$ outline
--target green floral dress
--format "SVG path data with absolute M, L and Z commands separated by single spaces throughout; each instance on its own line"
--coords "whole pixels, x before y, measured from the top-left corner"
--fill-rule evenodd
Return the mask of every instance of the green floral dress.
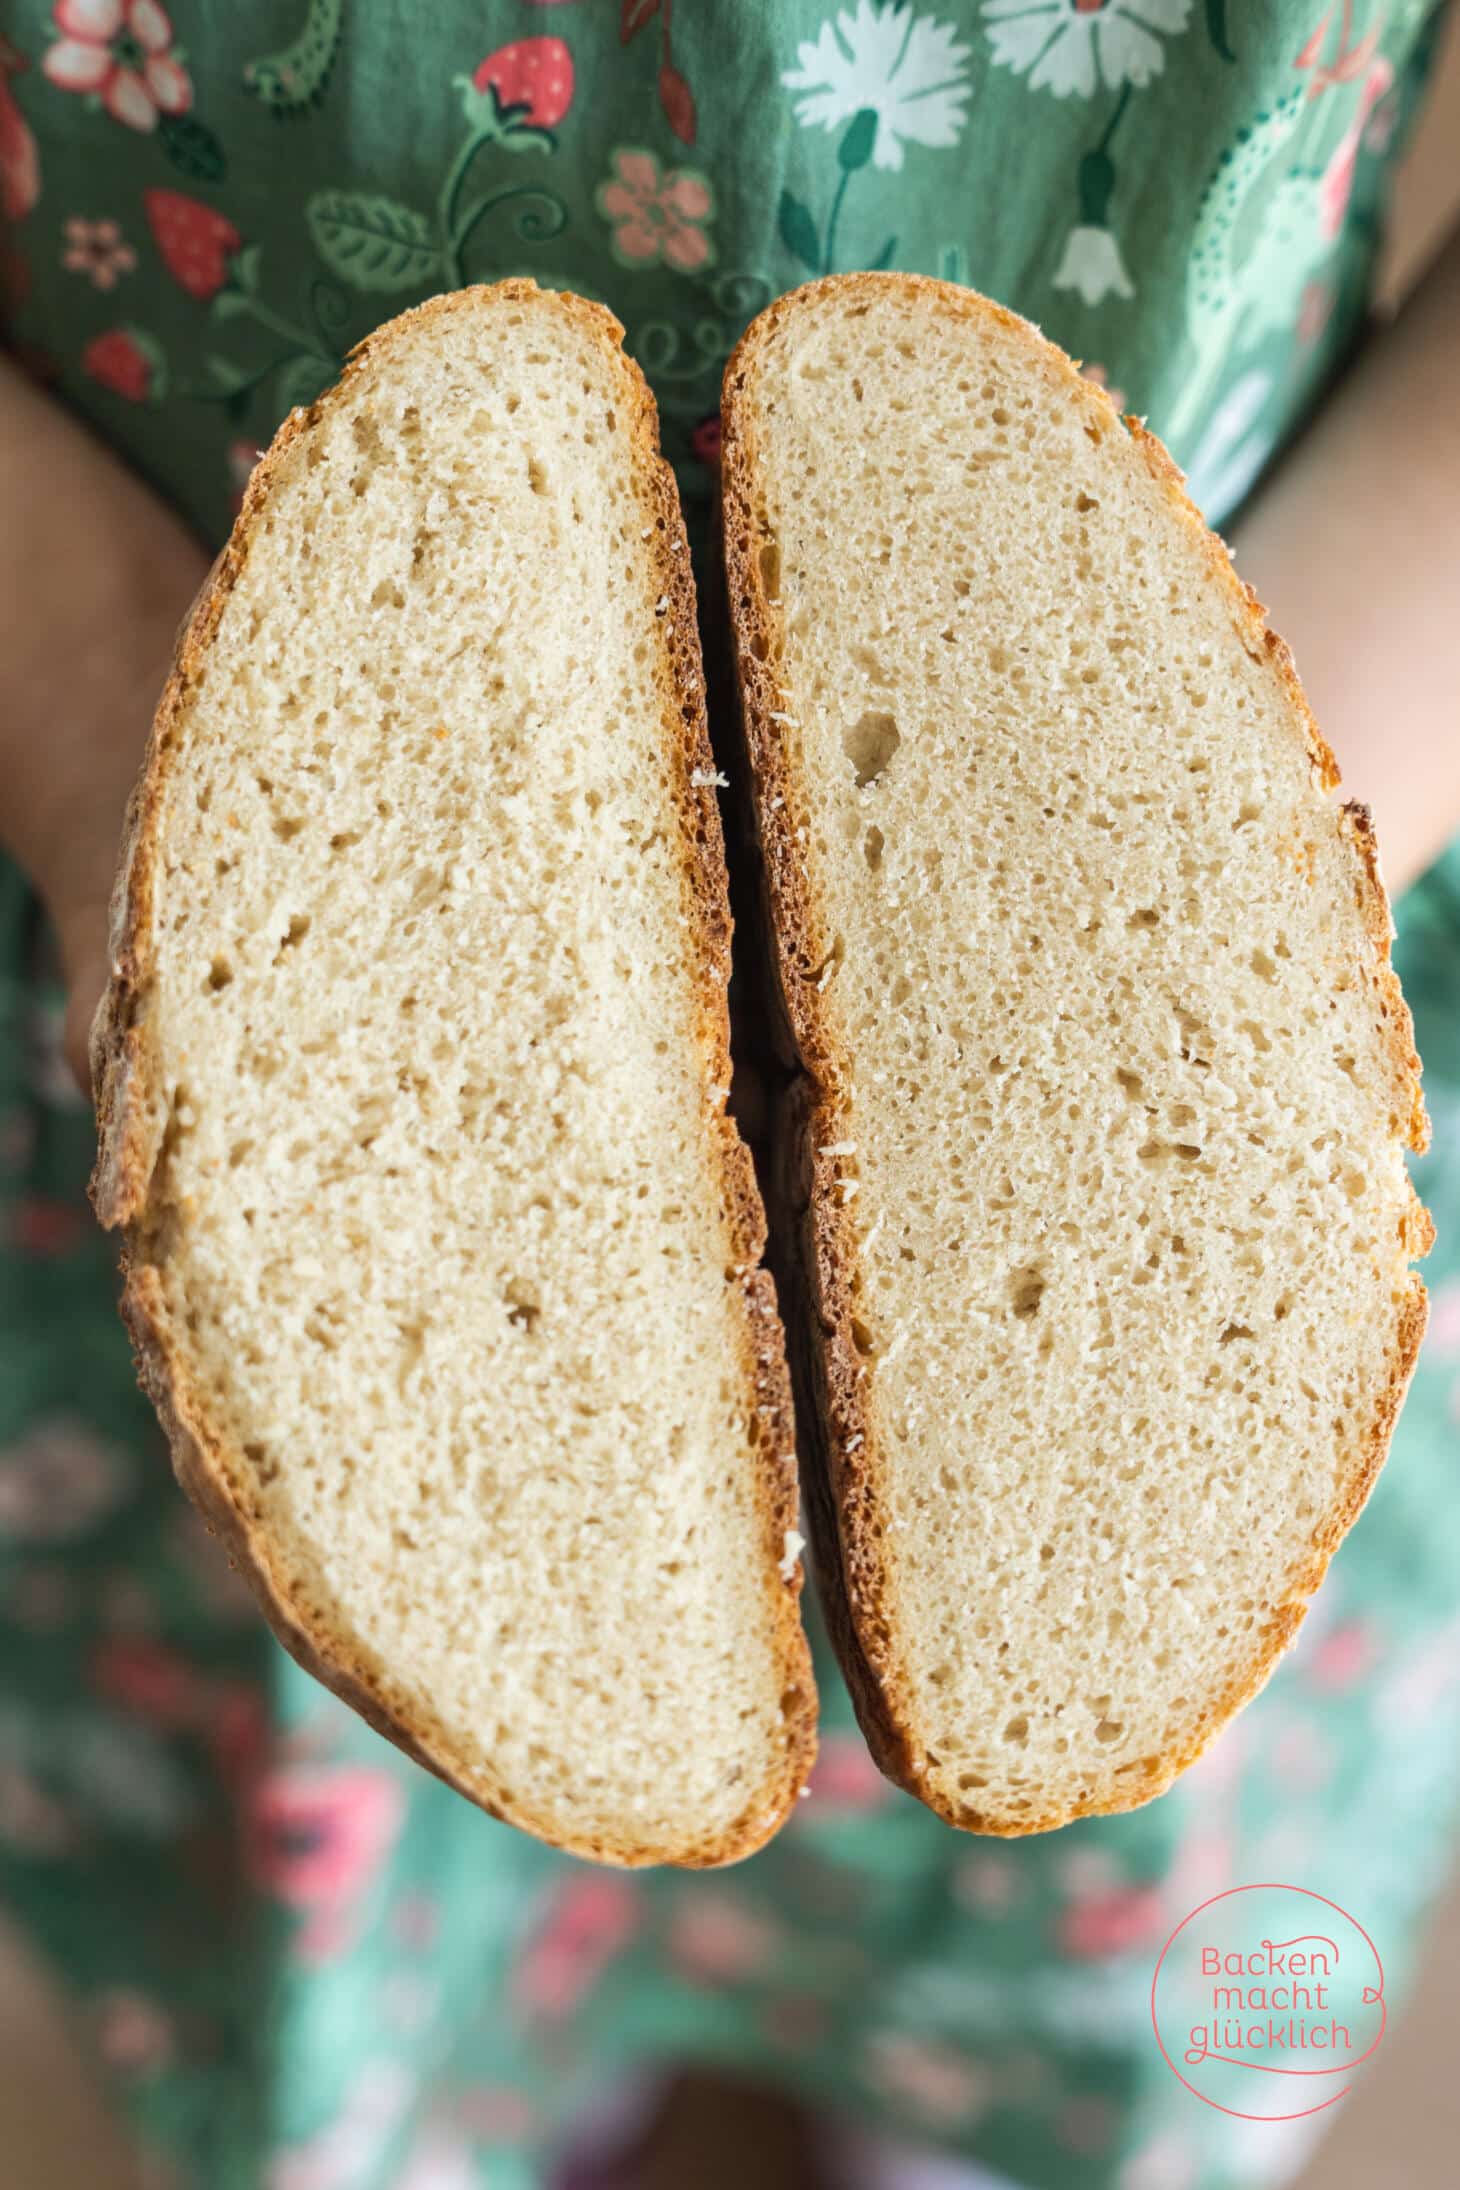
M 91 1126 L 58 1061 L 59 995 L 36 907 L 16 873 L 0 878 L 0 1891 L 75 1985 L 95 2053 L 125 2098 L 158 2190 L 500 2190 L 550 2182 L 553 2145 L 581 2102 L 631 2069 L 697 2057 L 732 2064 L 1043 2190 L 1210 2190 L 1282 2177 L 1309 2125 L 1248 2124 L 1201 2107 L 1166 2069 L 1148 2028 L 1151 1963 L 1175 1920 L 1230 1882 L 1279 1877 L 1331 1895 L 1361 1916 L 1397 1985 L 1445 1849 L 1460 1742 L 1460 1521 L 1449 1487 L 1460 1370 L 1460 857 L 1446 857 L 1401 905 L 1399 957 L 1425 1054 L 1436 1145 L 1416 1173 L 1440 1227 L 1431 1333 L 1388 1470 L 1293 1652 L 1264 1695 L 1171 1795 L 1140 1813 L 1016 1845 L 962 1839 L 878 1779 L 826 1662 L 822 1756 L 810 1797 L 773 1847 L 730 1874 L 623 1876 L 576 1865 L 488 1821 L 390 1750 L 283 1658 L 173 1485 L 113 1312 L 114 1260 L 83 1205 Z M 0 269 L 10 341 L 27 363 L 217 542 L 261 444 L 377 321 L 443 286 L 523 272 L 609 301 L 655 388 L 693 529 L 707 538 L 722 363 L 747 319 L 785 287 L 830 268 L 902 266 L 969 282 L 1037 319 L 1167 438 L 1214 522 L 1232 509 L 1341 363 L 1360 328 L 1388 170 L 1412 116 L 1436 22 L 1422 0 L 865 0 L 168 0 L 0 0 Z

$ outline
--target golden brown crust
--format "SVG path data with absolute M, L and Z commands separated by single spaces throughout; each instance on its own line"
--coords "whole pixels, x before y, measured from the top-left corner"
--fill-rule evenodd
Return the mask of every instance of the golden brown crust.
M 800 1613 L 801 1565 L 783 1583 L 779 1571 L 798 1509 L 790 1391 L 773 1282 L 761 1263 L 766 1227 L 749 1155 L 723 1110 L 708 1120 L 744 1313 L 744 1368 L 759 1426 L 759 1497 L 768 1573 L 775 1579 L 775 1646 L 782 1679 L 785 1738 L 776 1773 L 754 1794 L 734 1827 L 682 1847 L 645 1853 L 538 1818 L 506 1789 L 454 1760 L 386 1669 L 337 1632 L 283 1565 L 224 1427 L 211 1418 L 154 1263 L 148 1259 L 149 1194 L 167 1130 L 166 1103 L 147 1026 L 154 973 L 152 912 L 167 783 L 181 745 L 189 699 L 288 451 L 337 405 L 382 348 L 406 338 L 422 321 L 480 309 L 486 296 L 568 311 L 598 341 L 619 352 L 623 329 L 606 308 L 516 280 L 438 297 L 378 329 L 352 352 L 339 384 L 286 420 L 250 479 L 238 520 L 182 630 L 128 813 L 112 917 L 111 980 L 91 1034 L 99 1145 L 91 1195 L 102 1223 L 123 1228 L 124 1316 L 134 1345 L 139 1377 L 166 1430 L 178 1478 L 246 1576 L 279 1639 L 295 1659 L 409 1755 L 493 1815 L 581 1856 L 627 1865 L 666 1861 L 694 1868 L 741 1860 L 773 1835 L 795 1800 L 814 1758 L 816 1697 Z M 659 454 L 657 411 L 638 366 L 623 356 L 636 453 L 653 523 L 652 553 L 668 608 L 655 623 L 664 652 L 666 733 L 673 741 L 692 931 L 699 954 L 700 1034 L 709 1085 L 729 1088 L 728 982 L 731 932 L 726 871 L 707 723 L 690 560 L 673 474 Z
M 1100 434 L 1118 429 L 1111 400 L 1027 322 L 971 291 L 910 274 L 851 274 L 810 284 L 773 302 L 749 328 L 726 366 L 722 404 L 722 485 L 726 576 L 761 862 L 777 976 L 802 1078 L 783 1118 L 781 1162 L 800 1256 L 800 1298 L 786 1302 L 805 1456 L 804 1496 L 828 1625 L 867 1742 L 884 1773 L 961 1829 L 1013 1837 L 1139 1806 L 1165 1790 L 1264 1683 L 1301 1621 L 1336 1546 L 1362 1508 L 1383 1461 L 1425 1327 L 1425 1291 L 1416 1274 L 1397 1301 L 1388 1380 L 1378 1394 L 1359 1458 L 1314 1537 L 1312 1558 L 1292 1576 L 1288 1596 L 1227 1688 L 1201 1715 L 1180 1750 L 1152 1761 L 1142 1778 L 1115 1796 L 1053 1806 L 1044 1815 L 982 1813 L 946 1805 L 928 1785 L 925 1760 L 907 1717 L 880 1544 L 879 1451 L 868 1369 L 856 1343 L 857 1251 L 829 1148 L 844 1139 L 847 1070 L 822 1007 L 818 977 L 832 943 L 796 846 L 806 811 L 774 719 L 785 707 L 774 673 L 783 638 L 760 568 L 761 512 L 750 388 L 760 353 L 807 300 L 830 292 L 852 303 L 886 291 L 969 319 L 988 317 L 1031 347 Z M 1183 524 L 1199 537 L 1213 583 L 1224 592 L 1243 646 L 1278 677 L 1303 735 L 1318 788 L 1337 790 L 1339 767 L 1316 727 L 1286 643 L 1267 627 L 1262 605 L 1185 493 L 1183 476 L 1159 440 L 1137 419 L 1126 419 L 1136 449 Z M 1371 950 L 1358 972 L 1371 991 L 1396 1084 L 1404 1091 L 1397 1136 L 1418 1152 L 1429 1141 L 1410 1017 L 1389 959 L 1392 925 L 1367 811 L 1350 805 L 1339 824 L 1354 853 L 1354 890 Z M 1411 1255 L 1423 1254 L 1434 1236 L 1428 1215 L 1413 1199 L 1404 1234 Z

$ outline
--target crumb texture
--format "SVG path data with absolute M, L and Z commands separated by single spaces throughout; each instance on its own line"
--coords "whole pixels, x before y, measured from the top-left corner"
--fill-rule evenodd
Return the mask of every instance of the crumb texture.
M 1418 1110 L 1408 1021 L 1373 932 L 1385 909 L 1307 743 L 1297 690 L 1224 562 L 1163 471 L 1059 353 L 980 301 L 888 278 L 828 284 L 772 309 L 732 367 L 729 530 L 741 538 L 740 640 L 790 1011 L 816 1073 L 823 1229 L 850 1287 L 846 1354 L 855 1391 L 832 1461 L 861 1502 L 840 1546 L 852 1611 L 916 1790 L 957 1823 L 1016 1832 L 1158 1792 L 1262 1676 L 1367 1490 L 1422 1321 L 1423 1292 L 1408 1266 L 1425 1233 L 1402 1158 Z
M 684 554 L 645 427 L 643 386 L 585 309 L 530 293 L 401 323 L 280 454 L 244 560 L 174 730 L 149 892 L 147 1040 L 167 1128 L 131 1256 L 159 1273 L 171 1343 L 222 1448 L 212 1461 L 259 1536 L 282 1595 L 470 1792 L 550 1837 L 634 1861 L 754 1844 L 793 1791 L 798 1660 L 784 1639 L 795 1610 L 768 1455 L 786 1433 L 757 1397 L 756 1353 L 780 1343 L 770 1301 L 747 1294 L 721 1045 L 726 940 L 692 878 L 702 795 L 690 785 L 698 702 L 682 708 L 670 648 L 695 650 L 688 590 L 665 594 L 666 557 Z

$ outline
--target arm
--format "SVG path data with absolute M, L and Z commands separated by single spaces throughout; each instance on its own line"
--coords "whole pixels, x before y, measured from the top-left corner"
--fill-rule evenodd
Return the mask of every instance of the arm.
M 1344 795 L 1372 806 L 1387 882 L 1395 892 L 1415 877 L 1460 827 L 1460 410 L 1454 392 L 1454 360 L 1460 348 L 1460 236 L 1459 232 L 1245 517 L 1231 542 L 1238 569 L 1269 607 L 1274 625 L 1292 645 L 1315 715 L 1344 772 Z
M 124 811 L 181 618 L 207 570 L 207 558 L 193 538 L 144 485 L 0 355 L 0 842 L 30 874 L 56 925 L 68 988 L 67 1052 L 85 1085 L 85 1036 L 106 976 L 107 909 Z

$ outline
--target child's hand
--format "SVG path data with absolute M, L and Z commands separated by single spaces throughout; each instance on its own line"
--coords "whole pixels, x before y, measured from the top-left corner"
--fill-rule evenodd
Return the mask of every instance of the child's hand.
M 68 990 L 66 1054 L 83 1087 L 89 1086 L 86 1037 L 107 976 L 107 915 L 126 801 L 139 767 L 151 717 L 169 665 L 177 628 L 208 569 L 207 557 L 181 524 L 142 483 L 0 356 L 0 840 L 31 876 L 56 926 Z

